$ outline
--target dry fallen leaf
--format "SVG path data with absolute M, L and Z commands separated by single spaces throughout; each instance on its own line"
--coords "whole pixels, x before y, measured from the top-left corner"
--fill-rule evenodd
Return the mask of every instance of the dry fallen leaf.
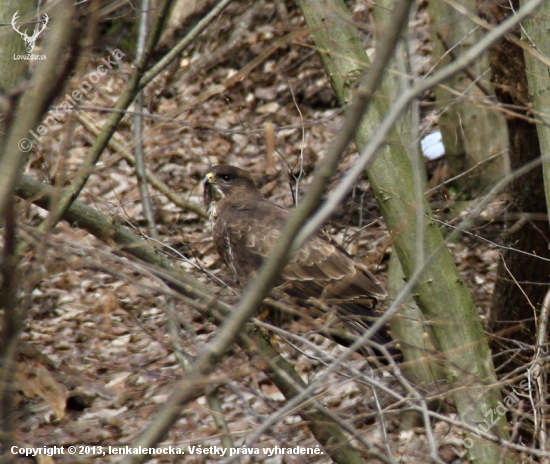
M 60 421 L 65 415 L 65 408 L 68 395 L 68 390 L 66 386 L 59 382 L 51 372 L 45 366 L 33 361 L 19 363 L 16 378 L 17 389 L 23 392 L 26 397 L 31 399 L 39 397 L 43 399 L 53 411 Z

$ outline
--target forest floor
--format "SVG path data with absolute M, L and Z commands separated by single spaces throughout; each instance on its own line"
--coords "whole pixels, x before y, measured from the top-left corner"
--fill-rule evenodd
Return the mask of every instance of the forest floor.
M 14 443 L 21 447 L 76 446 L 83 454 L 21 459 L 17 462 L 115 462 L 120 458 L 107 448 L 128 445 L 148 426 L 189 364 L 216 332 L 214 325 L 183 302 L 169 297 L 165 285 L 86 232 L 62 222 L 29 253 L 25 265 L 25 282 L 33 282 L 17 373 L 17 411 Z M 344 119 L 318 57 L 307 37 L 291 33 L 305 27 L 299 12 L 285 3 L 270 2 L 232 3 L 210 29 L 145 90 L 144 148 L 147 167 L 182 198 L 202 208 L 202 177 L 209 165 L 231 163 L 251 172 L 263 194 L 279 204 L 292 207 L 293 193 L 306 191 L 312 173 Z M 430 450 L 424 427 L 400 430 L 400 408 L 389 394 L 374 390 L 346 373 L 350 369 L 367 374 L 371 369 L 363 357 L 355 354 L 340 372 L 330 372 L 325 365 L 344 349 L 295 324 L 288 331 L 296 331 L 313 344 L 291 345 L 279 339 L 278 346 L 308 383 L 324 375 L 315 395 L 324 406 L 354 427 L 362 440 L 401 463 L 425 463 Z M 246 355 L 236 348 L 219 365 L 215 374 L 228 379 L 221 387 L 187 405 L 162 446 L 193 447 L 221 446 L 221 433 L 214 420 L 216 399 L 237 447 L 286 402 L 261 371 L 251 366 Z M 116 43 L 108 45 L 125 53 L 118 69 L 113 69 L 88 91 L 83 103 L 87 127 L 73 115 L 56 125 L 35 145 L 26 173 L 44 182 L 69 182 L 96 136 L 92 126 L 101 127 L 119 96 L 131 71 L 131 52 Z M 79 199 L 108 215 L 115 215 L 138 234 L 147 234 L 134 168 L 124 159 L 134 146 L 132 114 L 125 117 L 116 135 L 117 145 L 110 145 Z M 212 275 L 232 285 L 231 278 L 215 252 L 206 218 L 176 204 L 150 186 L 160 240 L 159 249 L 169 245 L 183 267 L 215 290 L 220 287 Z M 364 176 L 326 227 L 357 261 L 366 264 L 384 283 L 392 241 Z M 488 314 L 499 252 L 491 242 L 498 236 L 499 225 L 480 223 L 474 232 L 448 245 L 485 321 Z M 289 413 L 264 432 L 255 447 L 316 447 L 317 443 L 297 414 Z M 422 4 L 409 33 L 413 71 L 421 76 L 431 68 L 427 12 Z M 461 462 L 451 448 L 463 449 L 460 430 L 441 420 L 432 424 L 438 452 L 444 462 Z M 458 220 L 452 213 L 455 194 L 442 187 L 431 196 L 439 220 L 452 225 Z M 99 46 L 89 53 L 72 82 L 70 91 L 89 78 L 110 52 Z M 316 455 L 243 456 L 240 462 L 290 463 L 329 462 L 329 458 Z M 358 1 L 352 5 L 355 20 L 365 25 L 366 50 L 372 55 L 372 7 Z M 28 233 L 47 216 L 43 210 L 18 203 L 21 232 Z M 155 456 L 150 462 L 220 463 L 222 457 L 194 452 L 183 457 Z M 437 118 L 431 93 L 422 99 L 422 131 L 436 130 Z M 350 147 L 333 179 L 332 188 L 358 157 L 354 147 Z M 390 374 L 378 371 L 372 375 L 390 389 L 402 389 Z M 429 168 L 445 173 L 443 161 Z M 269 150 L 269 137 L 272 132 L 275 150 Z M 246 67 L 257 57 L 262 57 L 255 66 Z M 370 456 L 365 462 L 380 462 Z

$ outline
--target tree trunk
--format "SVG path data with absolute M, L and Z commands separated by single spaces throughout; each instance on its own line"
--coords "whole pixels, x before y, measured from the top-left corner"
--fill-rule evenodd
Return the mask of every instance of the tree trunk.
M 550 67 L 540 59 L 524 51 L 530 100 L 536 112 L 536 117 L 542 119 L 544 124 L 537 124 L 537 132 L 539 137 L 545 186 L 547 209 L 550 205 L 550 129 L 549 125 L 550 89 L 549 85 L 550 75 Z M 546 57 L 550 57 L 550 43 L 548 39 L 548 30 L 550 30 L 550 3 L 546 2 L 532 19 L 524 22 L 523 36 L 522 40 L 530 47 L 534 47 Z
M 16 357 L 18 353 L 19 337 L 24 325 L 26 305 L 20 302 L 21 295 L 29 294 L 33 290 L 20 277 L 19 263 L 21 256 L 18 247 L 13 199 L 17 180 L 24 166 L 30 146 L 26 143 L 30 130 L 35 129 L 48 103 L 63 68 L 65 45 L 70 37 L 73 17 L 71 5 L 67 0 L 56 3 L 55 15 L 57 23 L 52 29 L 52 36 L 47 43 L 48 59 L 39 61 L 30 80 L 24 82 L 26 65 L 22 67 L 13 56 L 13 48 L 2 48 L 0 79 L 5 78 L 1 85 L 7 86 L 9 100 L 11 105 L 4 111 L 5 119 L 0 125 L 0 223 L 3 227 L 3 252 L 0 264 L 0 304 L 2 317 L 0 339 L 0 446 L 9 449 L 13 431 L 14 405 L 12 394 Z M 26 7 L 29 2 L 5 2 L 0 15 L 9 24 L 17 11 L 24 21 L 28 20 Z M 31 25 L 17 23 L 22 31 L 26 28 L 31 36 Z M 12 30 L 14 35 L 13 40 L 25 44 L 22 38 Z M 26 55 L 28 50 L 23 47 L 21 54 Z M 16 87 L 23 83 L 20 93 Z M 14 74 L 13 69 L 17 69 L 20 75 Z
M 469 175 L 460 177 L 453 184 L 462 191 L 470 192 L 481 192 L 503 177 L 509 170 L 507 130 L 504 117 L 495 109 L 491 108 L 495 98 L 493 88 L 488 84 L 490 77 L 488 59 L 485 54 L 477 60 L 466 71 L 451 78 L 442 86 L 438 86 L 435 91 L 438 110 L 440 111 L 439 124 L 446 153 L 446 157 L 451 173 L 451 177 L 455 177 L 491 157 L 497 155 L 492 161 L 486 161 Z M 458 58 L 474 44 L 478 42 L 483 32 L 469 18 L 444 1 L 432 1 L 430 4 L 431 30 L 432 41 L 434 45 L 433 58 L 437 70 Z M 461 2 L 462 6 L 474 14 L 476 0 L 466 0 Z
M 437 343 L 431 327 L 414 301 L 412 296 L 400 309 L 397 315 L 391 320 L 390 325 L 393 338 L 398 341 L 403 355 L 403 374 L 414 384 L 428 391 L 433 392 L 440 387 L 439 383 L 445 380 L 445 375 L 442 360 L 437 358 L 439 351 L 435 347 Z M 411 163 L 423 166 L 423 160 L 419 154 L 417 114 L 411 115 L 412 111 L 419 110 L 414 104 L 412 109 L 404 115 L 396 125 L 401 145 L 406 148 L 406 152 L 411 158 Z M 392 25 L 394 0 L 381 0 L 374 5 L 374 17 L 376 26 L 375 38 L 378 42 L 384 37 L 384 33 Z M 381 84 L 380 92 L 387 101 L 391 101 L 404 90 L 405 86 L 410 85 L 411 79 L 405 76 L 392 73 L 386 73 Z M 387 287 L 390 301 L 394 299 L 405 283 L 403 279 L 403 272 L 395 249 L 393 247 L 388 270 L 388 278 Z M 399 69 L 405 70 L 409 67 L 407 63 L 407 42 L 403 40 L 398 45 L 393 64 Z M 406 429 L 416 421 L 410 417 L 419 415 L 416 411 L 412 414 L 407 414 L 401 418 L 401 429 Z M 426 184 L 425 171 L 422 170 L 420 191 L 419 196 L 423 194 Z
M 495 352 L 512 349 L 516 362 L 507 365 L 511 369 L 532 360 L 533 350 L 524 348 L 520 350 L 517 342 L 535 346 L 535 320 L 546 292 L 550 271 L 550 263 L 539 258 L 550 259 L 548 244 L 550 236 L 548 221 L 521 220 L 515 223 L 510 220 L 507 225 L 511 232 L 505 234 L 505 243 L 511 248 L 502 250 L 492 304 L 490 322 L 493 331 L 497 336 L 494 342 Z M 529 116 L 529 96 L 523 51 L 504 37 L 491 50 L 489 55 L 497 96 L 502 104 L 513 105 L 518 116 L 508 118 L 511 168 L 515 170 L 540 157 L 540 148 L 536 125 L 526 120 L 521 116 Z M 510 183 L 508 190 L 510 201 L 508 213 L 547 213 L 542 168 L 538 166 Z M 508 0 L 479 1 L 480 14 L 493 24 L 497 24 L 513 13 Z M 498 364 L 503 362 L 510 357 L 498 356 Z M 510 33 L 519 38 L 519 29 Z M 513 8 L 519 8 L 519 1 L 515 0 Z
M 368 171 L 370 181 L 385 219 L 394 239 L 394 244 L 406 278 L 410 277 L 416 269 L 419 248 L 423 248 L 425 256 L 433 257 L 414 289 L 415 300 L 432 326 L 445 357 L 449 383 L 454 387 L 453 397 L 461 419 L 474 426 L 483 422 L 486 411 L 495 409 L 501 397 L 498 389 L 493 386 L 496 378 L 490 353 L 477 310 L 471 296 L 460 275 L 438 227 L 429 216 L 429 208 L 425 200 L 416 198 L 414 173 L 408 156 L 401 144 L 391 143 L 381 148 Z M 359 76 L 369 61 L 344 1 L 298 0 L 299 4 L 320 54 L 324 65 L 340 103 L 345 104 L 350 97 L 353 86 L 352 76 Z M 388 103 L 381 97 L 373 101 L 369 112 L 362 120 L 355 137 L 356 146 L 361 150 L 376 131 L 388 108 Z M 503 450 L 495 444 L 474 437 L 468 450 L 469 458 L 477 463 L 493 464 L 499 461 Z M 509 437 L 503 420 L 490 429 L 499 438 Z M 394 132 L 388 139 L 397 140 Z
M 0 49 L 0 87 L 8 96 L 20 85 L 24 82 L 29 61 L 21 60 L 15 60 L 14 55 L 26 55 L 25 42 L 21 36 L 10 26 L 5 26 L 2 30 L 6 33 L 2 37 Z M 22 1 L 16 0 L 0 0 L 0 23 L 6 24 L 10 24 L 15 13 L 19 12 L 19 18 L 26 18 L 33 9 L 34 2 L 27 0 Z M 2 120 L 0 123 L 0 146 L 2 143 L 4 134 L 6 133 L 6 129 L 5 125 L 6 121 Z M 29 29 L 29 32 L 35 25 L 21 25 L 21 19 L 17 19 L 20 30 Z

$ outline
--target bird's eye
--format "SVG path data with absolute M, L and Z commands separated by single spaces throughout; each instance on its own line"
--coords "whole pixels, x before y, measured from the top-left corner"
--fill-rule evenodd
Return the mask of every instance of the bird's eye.
M 218 177 L 224 182 L 230 182 L 233 178 L 233 176 L 229 174 L 222 174 Z

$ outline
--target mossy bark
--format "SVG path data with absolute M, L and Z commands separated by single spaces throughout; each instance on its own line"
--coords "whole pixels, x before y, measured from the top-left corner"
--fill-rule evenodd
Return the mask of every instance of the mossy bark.
M 470 293 L 459 273 L 437 225 L 430 217 L 427 201 L 416 201 L 413 168 L 406 152 L 394 132 L 389 138 L 392 142 L 379 150 L 376 158 L 368 169 L 368 176 L 389 229 L 406 278 L 412 275 L 417 265 L 417 253 L 419 248 L 424 250 L 424 255 L 432 258 L 414 289 L 414 299 L 433 328 L 440 346 L 445 356 L 448 381 L 455 388 L 453 397 L 461 419 L 474 426 L 483 422 L 488 411 L 494 411 L 501 397 L 499 390 L 494 386 L 496 379 L 492 359 L 477 310 Z M 369 61 L 347 8 L 342 1 L 297 0 L 312 32 L 312 36 L 341 105 L 348 102 L 352 95 L 354 77 L 362 74 L 369 65 Z M 383 98 L 376 98 L 355 137 L 355 143 L 359 150 L 364 147 L 378 127 L 388 108 L 388 102 Z M 502 450 L 499 446 L 472 436 L 472 444 L 468 450 L 469 458 L 476 463 L 498 463 Z M 503 420 L 490 429 L 498 438 L 509 437 Z M 419 219 L 423 227 L 417 227 Z

